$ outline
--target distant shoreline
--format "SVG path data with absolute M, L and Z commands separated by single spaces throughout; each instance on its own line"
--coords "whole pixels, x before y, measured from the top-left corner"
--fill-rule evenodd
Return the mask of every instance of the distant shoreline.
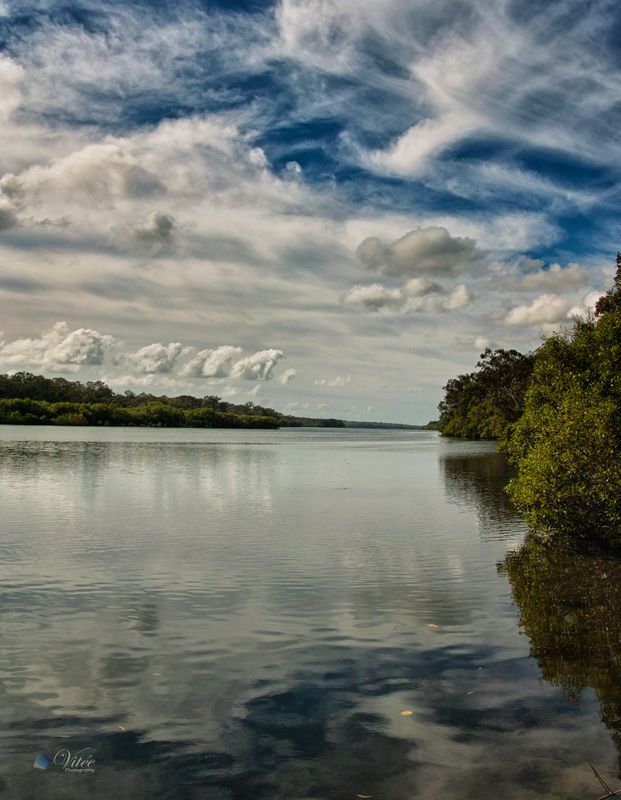
M 0 424 L 17 425 L 43 425 L 85 427 L 109 427 L 267 429 L 294 427 L 420 430 L 430 426 L 397 423 L 358 421 L 333 418 L 315 418 L 290 415 L 250 402 L 241 405 L 230 403 L 215 395 L 208 395 L 201 398 L 188 395 L 170 397 L 127 391 L 122 394 L 116 393 L 101 381 L 83 383 L 62 378 L 50 378 L 26 372 L 19 372 L 12 375 L 0 374 Z

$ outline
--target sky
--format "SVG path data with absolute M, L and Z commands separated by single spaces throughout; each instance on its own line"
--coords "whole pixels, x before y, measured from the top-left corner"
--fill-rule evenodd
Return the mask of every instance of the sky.
M 82 380 L 104 379 L 114 389 L 173 394 L 218 395 L 235 403 L 255 402 L 299 415 L 421 423 L 434 418 L 447 379 L 473 368 L 485 346 L 529 350 L 589 309 L 612 280 L 621 207 L 621 12 L 615 2 L 507 0 L 219 0 L 190 3 L 0 0 L 0 372 L 25 371 Z

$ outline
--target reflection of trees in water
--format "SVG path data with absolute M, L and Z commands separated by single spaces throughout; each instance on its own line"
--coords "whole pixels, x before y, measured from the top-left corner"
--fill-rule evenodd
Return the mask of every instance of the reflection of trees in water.
M 445 484 L 446 493 L 449 500 L 458 504 L 474 507 L 484 530 L 497 535 L 503 532 L 503 524 L 517 521 L 519 517 L 513 507 L 504 488 L 513 474 L 503 454 L 491 450 L 477 451 L 469 451 L 444 454 L 440 456 L 440 465 Z
M 530 536 L 521 548 L 507 557 L 501 568 L 509 579 L 515 601 L 520 611 L 520 621 L 531 642 L 531 655 L 536 659 L 545 679 L 561 688 L 568 699 L 577 702 L 585 688 L 593 688 L 600 703 L 602 720 L 611 731 L 613 740 L 620 754 L 619 770 L 621 776 L 621 559 L 595 551 L 580 551 L 566 541 L 558 540 L 543 543 Z

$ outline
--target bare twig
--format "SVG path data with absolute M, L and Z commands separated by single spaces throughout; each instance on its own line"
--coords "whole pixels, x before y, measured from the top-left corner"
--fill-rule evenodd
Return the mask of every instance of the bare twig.
M 591 762 L 587 762 L 595 775 L 597 779 L 606 793 L 606 794 L 601 796 L 596 800 L 608 800 L 608 798 L 618 797 L 621 793 L 621 789 L 613 790 L 604 779 L 597 770 Z

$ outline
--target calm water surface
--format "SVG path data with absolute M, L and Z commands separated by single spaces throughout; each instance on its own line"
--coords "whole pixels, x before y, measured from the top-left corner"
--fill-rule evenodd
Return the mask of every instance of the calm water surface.
M 431 798 L 594 798 L 602 793 L 584 763 L 591 759 L 616 787 L 621 733 L 621 571 L 618 563 L 601 556 L 523 542 L 526 530 L 503 496 L 506 467 L 491 443 L 447 443 L 432 432 L 290 430 L 286 431 L 225 431 L 0 427 L 0 794 L 9 798 L 209 799 L 268 798 L 333 800 Z M 67 774 L 57 767 L 33 769 L 36 756 L 93 748 L 94 774 Z

